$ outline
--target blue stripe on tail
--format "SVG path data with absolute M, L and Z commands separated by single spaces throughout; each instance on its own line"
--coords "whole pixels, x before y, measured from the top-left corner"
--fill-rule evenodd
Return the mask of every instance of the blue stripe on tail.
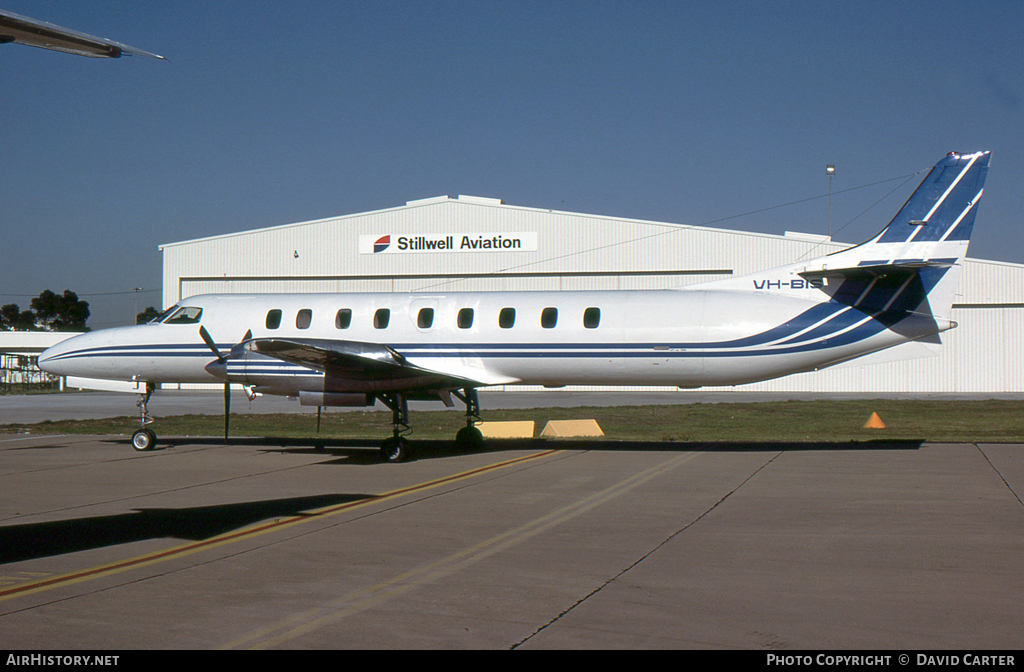
M 976 211 L 975 205 L 979 197 L 987 175 L 990 157 L 989 151 L 966 155 L 952 153 L 937 163 L 883 232 L 877 242 L 882 243 L 951 240 L 968 240 L 972 232 Z

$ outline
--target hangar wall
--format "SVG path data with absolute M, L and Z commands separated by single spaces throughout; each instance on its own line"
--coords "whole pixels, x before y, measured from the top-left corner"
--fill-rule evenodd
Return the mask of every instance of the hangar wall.
M 445 196 L 410 202 L 400 207 L 163 245 L 165 308 L 184 297 L 206 293 L 285 292 L 415 292 L 541 290 L 661 289 L 698 283 L 817 257 L 848 247 L 821 236 L 790 234 L 782 236 L 511 206 L 490 198 Z M 725 389 L 741 391 L 933 393 L 1019 393 L 1024 385 L 1024 358 L 1011 337 L 1024 331 L 1024 265 L 967 259 L 952 317 L 960 326 L 942 335 L 945 345 L 938 356 L 901 362 L 837 368 Z M 664 388 L 636 387 L 623 389 L 647 390 Z

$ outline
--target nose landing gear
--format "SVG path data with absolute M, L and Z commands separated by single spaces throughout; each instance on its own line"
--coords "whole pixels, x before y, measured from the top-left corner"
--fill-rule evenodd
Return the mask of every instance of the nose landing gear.
M 154 432 L 146 427 L 155 421 L 148 413 L 148 402 L 155 389 L 155 385 L 150 382 L 146 382 L 146 392 L 139 395 L 139 400 L 136 404 L 140 410 L 140 429 L 135 432 L 132 437 L 132 444 L 135 450 L 140 451 L 145 451 L 152 450 L 155 446 L 157 438 Z

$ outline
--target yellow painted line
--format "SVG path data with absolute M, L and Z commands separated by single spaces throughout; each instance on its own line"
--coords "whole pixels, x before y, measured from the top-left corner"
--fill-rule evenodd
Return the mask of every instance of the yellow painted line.
M 456 552 L 442 559 L 422 566 L 323 605 L 296 614 L 232 640 L 219 648 L 224 649 L 248 648 L 253 649 L 265 649 L 284 643 L 410 591 L 422 585 L 451 574 L 506 549 L 519 544 L 551 528 L 566 522 L 636 488 L 667 471 L 697 457 L 700 453 L 687 453 L 640 472 L 611 486 L 513 529 L 498 534 L 484 541 Z
M 307 513 L 282 518 L 226 533 L 197 542 L 192 542 L 122 560 L 23 584 L 12 588 L 0 589 L 0 602 L 22 596 L 62 587 L 164 562 L 295 526 L 356 509 L 372 504 L 378 504 L 506 468 L 547 457 L 560 451 L 548 450 L 481 467 L 359 500 L 312 510 Z
M 0 586 L 4 586 L 20 584 L 34 579 L 38 580 L 39 577 L 51 576 L 52 574 L 48 572 L 19 572 L 17 576 L 4 575 L 0 575 Z

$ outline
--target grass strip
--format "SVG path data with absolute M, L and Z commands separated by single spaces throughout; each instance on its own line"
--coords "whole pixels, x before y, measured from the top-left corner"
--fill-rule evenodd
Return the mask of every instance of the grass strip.
M 486 421 L 535 420 L 538 435 L 548 420 L 595 418 L 610 441 L 704 441 L 767 442 L 909 440 L 936 442 L 1024 442 L 1024 401 L 986 400 L 882 400 L 839 400 L 598 407 L 544 408 L 483 411 Z M 349 438 L 375 439 L 391 435 L 390 413 L 377 411 L 324 412 L 319 435 L 316 431 L 316 411 L 285 414 L 231 414 L 231 436 L 344 439 Z M 1 424 L 0 434 L 82 434 L 129 435 L 139 427 L 135 416 L 95 420 L 48 421 L 31 424 Z M 161 417 L 152 428 L 161 436 L 222 436 L 223 417 L 215 414 Z M 413 439 L 447 440 L 464 424 L 463 414 L 457 410 L 412 412 Z M 877 412 L 886 425 L 886 429 L 864 429 L 871 412 Z

